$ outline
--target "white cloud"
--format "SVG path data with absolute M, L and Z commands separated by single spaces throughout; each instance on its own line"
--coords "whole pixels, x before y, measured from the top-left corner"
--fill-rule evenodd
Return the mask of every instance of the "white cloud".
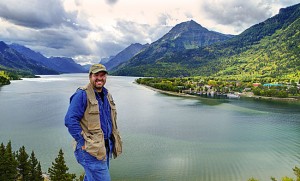
M 230 0 L 224 1 L 216 0 L 207 1 L 201 5 L 202 11 L 205 11 L 205 15 L 211 20 L 222 26 L 234 27 L 234 32 L 229 33 L 238 33 L 249 27 L 249 25 L 254 25 L 254 24 L 265 20 L 272 16 L 271 8 L 269 3 L 263 3 L 260 1 L 250 1 Z

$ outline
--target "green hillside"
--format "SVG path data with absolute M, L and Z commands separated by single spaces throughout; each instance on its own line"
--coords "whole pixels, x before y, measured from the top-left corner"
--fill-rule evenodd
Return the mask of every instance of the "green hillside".
M 7 74 L 3 71 L 0 71 L 0 86 L 3 85 L 11 84 L 10 83 L 9 78 Z
M 233 75 L 247 77 L 251 78 L 251 77 L 294 78 L 299 78 L 300 76 L 300 18 L 299 18 L 290 25 L 284 29 L 277 30 L 272 36 L 266 36 L 265 38 L 261 39 L 259 43 L 251 46 L 252 47 L 245 52 L 228 57 L 223 58 L 219 58 L 218 60 L 208 63 L 209 64 L 201 69 L 203 69 L 214 66 L 218 66 L 219 70 L 215 75 Z
M 0 86 L 10 84 L 10 80 L 21 80 L 23 78 L 35 78 L 40 77 L 33 74 L 29 71 L 24 71 L 24 70 L 8 68 L 0 65 Z
M 159 57 L 152 56 L 151 61 L 144 62 L 147 57 L 139 57 L 138 55 L 132 59 L 126 64 L 118 68 L 114 74 L 119 75 L 144 76 L 167 77 L 194 76 L 228 76 L 252 78 L 259 77 L 294 78 L 299 79 L 300 47 L 299 39 L 300 13 L 300 3 L 280 10 L 279 14 L 249 28 L 239 35 L 227 40 L 203 47 L 195 49 L 182 51 L 171 54 L 165 54 Z

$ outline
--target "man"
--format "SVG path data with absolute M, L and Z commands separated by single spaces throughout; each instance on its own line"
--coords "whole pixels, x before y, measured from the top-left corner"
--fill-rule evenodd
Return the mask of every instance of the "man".
M 114 159 L 122 153 L 122 143 L 117 126 L 116 120 L 117 116 L 115 104 L 111 95 L 104 86 L 106 82 L 107 74 L 108 73 L 105 67 L 101 64 L 96 64 L 91 66 L 89 73 L 89 78 L 90 82 L 85 86 L 78 89 L 70 98 L 70 104 L 65 119 L 65 124 L 70 134 L 75 140 L 74 149 L 75 156 L 79 164 L 83 166 L 85 173 L 84 181 L 107 181 L 111 180 L 109 170 L 109 160 L 113 153 Z

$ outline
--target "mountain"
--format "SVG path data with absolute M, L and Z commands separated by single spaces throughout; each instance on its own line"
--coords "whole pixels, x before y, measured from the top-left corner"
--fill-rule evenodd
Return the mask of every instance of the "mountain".
M 58 74 L 57 72 L 51 69 L 50 69 L 38 62 L 25 56 L 17 51 L 11 48 L 5 43 L 2 41 L 0 41 L 0 70 L 5 70 L 11 72 L 19 72 L 22 74 L 50 74 Z
M 172 28 L 168 33 L 158 40 L 149 45 L 150 46 L 135 56 L 127 63 L 120 66 L 116 68 L 115 74 L 120 75 L 135 75 L 139 76 L 142 74 L 136 74 L 137 72 L 135 71 L 131 73 L 125 69 L 129 68 L 130 69 L 134 67 L 141 67 L 141 71 L 145 70 L 142 65 L 146 65 L 155 64 L 159 61 L 168 57 L 173 56 L 176 52 L 180 52 L 188 50 L 198 49 L 200 47 L 206 46 L 218 42 L 224 41 L 229 39 L 233 37 L 232 35 L 226 35 L 212 31 L 208 30 L 192 20 L 190 21 L 181 23 Z
M 82 65 L 82 66 L 85 71 L 85 72 L 89 72 L 89 70 L 92 65 L 93 64 L 84 64 L 86 65 Z
M 293 77 L 300 76 L 300 69 L 299 65 L 300 61 L 299 39 L 300 3 L 296 5 L 281 9 L 278 14 L 264 21 L 249 28 L 240 34 L 235 36 L 230 39 L 194 49 L 178 51 L 171 54 L 165 53 L 161 56 L 156 57 L 151 54 L 139 54 L 134 57 L 127 63 L 119 67 L 115 72 L 116 75 L 147 76 L 173 77 L 184 76 L 194 76 L 198 75 L 209 76 L 223 76 L 228 75 L 233 76 L 264 77 Z M 158 51 L 161 47 L 157 47 L 154 51 Z M 170 45 L 170 42 L 165 43 Z M 163 51 L 168 53 L 168 50 Z
M 207 30 L 207 29 L 203 27 L 199 24 L 192 20 L 190 21 L 184 22 L 179 24 L 174 27 L 165 35 L 160 39 L 153 44 L 154 45 L 160 47 L 166 47 L 170 50 L 175 51 L 179 51 L 189 49 L 194 49 L 212 44 L 216 42 L 223 41 L 228 39 L 232 37 L 232 35 L 226 35 L 216 32 Z
M 50 69 L 52 69 L 60 73 L 77 73 L 86 72 L 83 67 L 71 60 L 65 58 L 66 62 L 62 62 L 52 58 L 48 58 L 43 55 L 40 53 L 34 51 L 22 45 L 16 44 L 15 43 L 8 46 L 14 49 L 28 58 L 32 59 Z M 64 64 L 64 67 L 62 67 L 62 64 Z
M 216 60 L 211 62 L 206 66 L 203 67 L 218 65 L 219 70 L 217 71 L 216 75 L 220 76 L 229 75 L 239 75 L 250 78 L 253 77 L 262 77 L 279 78 L 287 80 L 294 79 L 299 79 L 300 75 L 300 32 L 299 34 L 300 26 L 300 16 L 295 21 L 283 28 L 277 30 L 273 35 L 262 38 L 258 44 L 253 45 L 247 50 L 241 53 L 234 55 L 230 57 L 222 57 Z
M 64 57 L 50 57 L 49 60 L 58 67 L 55 69 L 61 73 L 83 73 L 87 71 L 80 65 L 75 62 L 72 58 Z
M 111 57 L 106 58 L 108 57 L 104 58 L 103 57 L 100 61 L 101 64 L 104 64 L 108 62 L 116 56 L 109 56 Z
M 238 75 L 242 76 L 279 77 L 286 76 L 289 74 L 297 74 L 300 70 L 297 66 L 292 70 L 283 66 L 290 64 L 290 59 L 294 61 L 294 65 L 300 64 L 299 47 L 299 34 L 300 4 L 296 4 L 296 5 L 280 9 L 278 14 L 268 19 L 245 30 L 245 31 L 229 40 L 203 48 L 201 48 L 196 51 L 185 52 L 181 54 L 178 54 L 171 58 L 176 58 L 177 62 L 185 66 L 186 69 L 189 69 L 188 74 L 191 75 Z M 279 71 L 279 67 L 282 69 Z
M 128 61 L 131 58 L 138 53 L 143 49 L 148 47 L 149 45 L 150 44 L 141 45 L 143 44 L 136 43 L 134 44 L 132 44 L 117 54 L 118 55 L 113 56 L 106 62 L 104 64 L 108 70 L 112 70 L 115 67 L 123 63 Z M 102 64 L 102 59 L 101 62 Z

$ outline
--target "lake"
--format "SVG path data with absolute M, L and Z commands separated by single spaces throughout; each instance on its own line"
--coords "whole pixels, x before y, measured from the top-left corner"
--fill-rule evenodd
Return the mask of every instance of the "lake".
M 124 144 L 123 153 L 119 158 L 112 160 L 110 169 L 112 180 L 151 180 L 232 181 L 246 181 L 252 177 L 261 180 L 270 180 L 271 175 L 279 180 L 284 176 L 295 177 L 292 170 L 296 166 L 300 167 L 300 103 L 285 103 L 247 99 L 233 100 L 229 99 L 223 100 L 199 98 L 187 98 L 164 95 L 134 83 L 135 77 L 119 77 L 109 76 L 106 86 L 112 94 L 117 105 L 118 115 L 118 124 Z M 71 146 L 72 139 L 64 125 L 64 117 L 68 107 L 70 97 L 79 86 L 85 85 L 88 81 L 88 74 L 62 74 L 18 81 L 12 81 L 11 85 L 0 87 L 0 141 L 7 145 L 8 139 L 12 141 L 13 149 L 17 150 L 24 145 L 28 154 L 34 149 L 37 158 L 41 163 L 43 171 L 47 171 L 58 154 L 59 148 L 63 149 L 66 161 L 71 173 L 81 174 L 83 170 L 75 160 Z

